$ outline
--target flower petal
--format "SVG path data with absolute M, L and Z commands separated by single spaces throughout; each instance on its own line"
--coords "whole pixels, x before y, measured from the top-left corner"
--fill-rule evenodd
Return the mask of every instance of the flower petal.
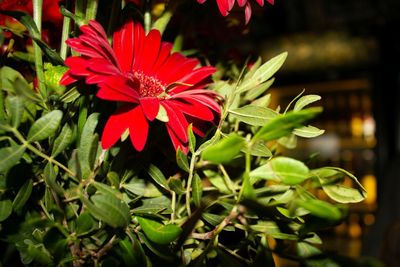
M 153 121 L 156 117 L 159 111 L 160 103 L 157 97 L 142 97 L 139 99 L 144 113 L 146 117 L 149 121 Z
M 245 24 L 248 24 L 250 20 L 252 13 L 251 7 L 250 3 L 247 3 L 245 7 Z
M 212 111 L 206 106 L 201 103 L 196 101 L 193 99 L 185 99 L 188 100 L 187 102 L 170 100 L 170 102 L 173 102 L 176 107 L 184 113 L 191 116 L 202 120 L 211 121 L 214 119 L 214 115 Z
M 103 149 L 107 149 L 113 146 L 119 139 L 124 132 L 128 127 L 129 123 L 132 119 L 132 110 L 133 110 L 131 105 L 128 105 L 118 108 L 115 113 L 111 115 L 106 124 L 103 131 L 101 139 L 101 144 Z
M 147 59 L 143 61 L 141 65 L 141 69 L 144 73 L 148 73 L 148 72 L 153 66 L 157 59 L 159 53 L 161 41 L 161 35 L 159 31 L 157 30 L 151 30 L 146 37 L 145 44 L 143 48 L 143 56 Z
M 134 38 L 134 23 L 131 19 L 123 24 L 122 28 L 115 32 L 113 36 L 113 48 L 121 67 L 121 70 L 125 72 L 130 71 L 132 66 L 134 49 L 133 50 Z
M 140 106 L 138 106 L 135 108 L 130 112 L 129 131 L 131 141 L 134 147 L 137 151 L 142 151 L 146 143 L 149 127 L 149 125 L 146 119 L 142 109 Z
M 167 131 L 169 135 L 173 145 L 176 151 L 179 147 L 186 155 L 188 152 L 188 145 L 184 143 L 180 140 L 172 129 L 171 126 L 167 125 L 166 124 Z
M 185 117 L 180 111 L 174 104 L 172 101 L 168 101 L 167 100 L 160 102 L 166 110 L 169 120 L 166 124 L 170 127 L 172 128 L 171 129 L 181 141 L 186 143 L 188 141 L 187 136 L 187 132 L 188 122 L 187 122 Z

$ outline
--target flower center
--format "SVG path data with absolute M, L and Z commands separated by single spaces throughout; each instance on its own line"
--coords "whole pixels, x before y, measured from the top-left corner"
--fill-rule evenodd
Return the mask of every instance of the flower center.
M 143 72 L 133 72 L 133 77 L 137 79 L 139 81 L 140 85 L 139 89 L 139 93 L 141 97 L 159 97 L 161 93 L 162 95 L 165 91 L 166 86 L 159 81 L 159 80 L 155 78 L 142 73 Z

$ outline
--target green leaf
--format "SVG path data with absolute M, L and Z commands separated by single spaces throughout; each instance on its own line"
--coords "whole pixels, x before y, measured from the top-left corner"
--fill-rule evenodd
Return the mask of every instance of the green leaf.
M 44 66 L 44 72 L 46 88 L 53 91 L 54 92 L 59 95 L 63 94 L 66 88 L 65 86 L 60 85 L 60 81 L 65 72 L 68 70 L 68 67 L 59 65 L 55 66 L 49 63 L 45 63 Z
M 28 200 L 31 195 L 33 187 L 33 183 L 31 179 L 28 179 L 24 184 L 19 190 L 16 196 L 13 201 L 12 206 L 14 211 L 18 213 L 20 212 Z
M 12 204 L 11 200 L 7 200 L 9 199 L 5 200 L 1 200 L 0 203 L 0 222 L 1 222 L 5 220 L 11 215 L 12 211 Z
M 137 217 L 137 219 L 146 236 L 150 239 L 149 240 L 157 244 L 166 245 L 174 241 L 178 238 L 182 231 L 180 227 L 174 224 L 165 225 L 156 221 L 141 217 Z
M 73 134 L 72 130 L 68 124 L 65 124 L 62 129 L 60 133 L 55 140 L 54 143 L 51 155 L 52 155 L 53 158 L 57 156 L 58 154 L 62 152 L 72 143 L 73 139 Z
M 73 102 L 80 97 L 80 94 L 76 87 L 72 87 L 71 89 L 65 92 L 64 93 L 60 98 L 60 102 L 61 101 L 65 103 L 69 103 Z
M 308 138 L 312 138 L 317 137 L 321 135 L 326 131 L 313 126 L 302 126 L 304 127 L 297 128 L 293 130 L 293 134 L 294 134 L 301 137 Z
M 56 180 L 57 176 L 57 173 L 53 166 L 50 162 L 45 166 L 44 173 L 44 180 L 47 186 L 48 186 L 58 194 L 62 196 L 64 193 L 64 189 L 58 184 Z
M 203 192 L 202 183 L 201 179 L 197 173 L 195 173 L 193 177 L 192 186 L 192 197 L 194 204 L 198 207 L 200 206 L 201 202 L 202 194 Z
M 254 144 L 249 148 L 245 147 L 242 151 L 246 153 L 246 152 L 250 153 L 252 156 L 261 157 L 271 157 L 272 155 L 272 153 L 268 148 L 264 142 L 257 142 Z
M 259 97 L 265 93 L 267 89 L 269 89 L 274 82 L 276 80 L 273 78 L 266 82 L 250 88 L 246 93 L 244 97 L 244 99 L 248 101 L 252 101 Z
M 191 123 L 188 127 L 187 131 L 188 133 L 188 143 L 190 152 L 193 154 L 195 153 L 196 143 L 196 138 L 193 132 L 193 126 Z
M 266 107 L 270 104 L 271 100 L 271 94 L 267 94 L 263 96 L 262 97 L 255 100 L 250 103 L 253 105 L 262 107 Z
M 298 206 L 303 208 L 307 210 L 313 215 L 317 217 L 334 221 L 338 221 L 342 218 L 342 214 L 340 210 L 336 207 L 331 204 L 328 203 L 317 199 L 312 199 L 304 200 L 298 199 L 295 201 Z
M 268 121 L 277 116 L 277 113 L 273 110 L 268 108 L 256 106 L 254 105 L 247 105 L 243 107 L 242 107 L 232 110 L 229 111 L 231 115 L 240 121 L 253 126 L 261 126 L 265 125 Z
M 97 224 L 96 222 L 90 214 L 89 212 L 85 211 L 81 213 L 76 220 L 76 232 L 77 236 L 87 235 L 88 234 L 97 228 Z
M 14 146 L 10 147 L 2 148 L 0 150 L 0 172 L 3 172 L 7 170 L 18 163 L 25 151 L 25 147 L 23 146 Z
M 39 103 L 43 101 L 33 89 L 31 86 L 30 87 L 25 79 L 26 78 L 20 77 L 18 76 L 13 82 L 13 86 L 16 94 L 26 100 L 30 101 L 34 103 Z
M 163 195 L 161 195 L 163 196 L 146 199 L 142 199 L 142 205 L 136 208 L 132 209 L 133 214 L 156 214 L 158 213 L 169 214 L 172 212 L 171 205 L 171 200 L 165 196 Z
M 158 18 L 153 24 L 152 29 L 156 29 L 162 34 L 165 30 L 173 14 L 171 11 L 167 11 L 163 13 L 163 15 Z
M 189 172 L 189 165 L 187 156 L 179 147 L 176 151 L 176 159 L 178 167 L 187 172 Z
M 269 79 L 278 71 L 285 61 L 287 57 L 288 52 L 284 52 L 276 56 L 260 66 L 255 72 L 253 76 L 252 75 L 252 79 L 255 79 L 260 82 L 260 83 L 268 80 Z
M 127 238 L 120 240 L 118 244 L 120 251 L 120 253 L 117 252 L 124 262 L 125 266 L 146 266 L 145 259 L 145 255 L 140 243 L 135 237 L 132 241 Z
M 92 113 L 87 119 L 83 126 L 80 138 L 78 152 L 79 163 L 80 163 L 82 174 L 82 178 L 85 179 L 87 178 L 94 166 L 94 163 L 98 153 L 98 146 L 99 144 L 98 139 L 98 135 L 94 133 L 98 122 L 99 113 Z
M 316 175 L 319 180 L 324 191 L 330 198 L 340 203 L 355 203 L 359 202 L 363 200 L 367 197 L 367 193 L 364 187 L 360 184 L 355 176 L 348 172 L 344 170 L 339 168 L 329 167 L 326 167 L 315 170 L 311 172 Z M 340 183 L 337 178 L 338 175 L 341 176 L 345 175 L 352 179 L 356 188 L 351 188 L 344 185 Z
M 295 111 L 299 111 L 305 107 L 306 106 L 312 103 L 320 100 L 322 98 L 318 95 L 306 95 L 304 96 L 303 96 L 297 100 L 295 105 L 293 109 Z
M 320 108 L 310 108 L 295 112 L 291 111 L 284 114 L 279 115 L 269 121 L 257 132 L 253 138 L 255 140 L 260 140 L 268 141 L 275 140 L 292 132 L 293 129 L 297 128 L 307 121 L 314 117 L 323 110 Z
M 153 180 L 159 185 L 163 188 L 167 190 L 170 190 L 168 183 L 164 175 L 159 168 L 152 164 L 149 166 L 148 173 Z
M 298 242 L 297 245 L 297 252 L 300 257 L 304 258 L 308 258 L 319 255 L 322 253 L 319 249 L 312 245 L 307 243 L 308 242 Z
M 227 163 L 237 156 L 245 145 L 245 141 L 242 137 L 235 133 L 231 133 L 231 134 L 214 144 L 208 147 L 203 151 L 202 156 L 203 159 L 219 164 L 220 163 Z
M 205 221 L 214 226 L 218 225 L 219 224 L 224 220 L 225 216 L 214 214 L 206 212 L 203 212 L 201 216 Z
M 218 174 L 218 173 L 211 170 L 204 170 L 203 172 L 213 186 L 217 188 L 221 193 L 226 194 L 230 194 L 231 192 L 231 191 L 225 183 L 225 182 L 222 176 Z
M 11 118 L 11 124 L 16 130 L 19 126 L 24 112 L 24 103 L 21 97 L 15 96 L 10 96 L 6 98 L 6 106 L 8 111 Z
M 291 158 L 283 157 L 276 157 L 271 160 L 266 164 L 257 168 L 250 173 L 250 177 L 254 178 L 258 178 L 277 181 L 289 185 L 293 185 L 298 184 L 302 182 L 306 179 L 310 177 L 308 167 L 302 162 Z
M 186 192 L 180 179 L 176 178 L 170 177 L 168 181 L 168 184 L 171 190 L 175 192 L 176 194 L 181 195 L 185 194 Z
M 62 111 L 58 110 L 55 110 L 48 113 L 36 121 L 34 122 L 29 131 L 27 139 L 31 142 L 38 141 L 42 140 L 54 135 L 60 124 L 63 115 Z
M 105 195 L 103 194 L 96 194 L 91 197 L 91 201 L 85 197 L 81 195 L 81 199 L 84 204 L 93 217 L 106 223 L 115 228 L 120 227 L 125 228 L 129 224 L 130 220 L 129 208 L 127 204 L 121 200 L 114 196 L 110 194 Z
M 156 117 L 156 119 L 162 122 L 168 122 L 169 120 L 168 114 L 167 113 L 165 109 L 161 104 L 159 107 L 159 111 Z

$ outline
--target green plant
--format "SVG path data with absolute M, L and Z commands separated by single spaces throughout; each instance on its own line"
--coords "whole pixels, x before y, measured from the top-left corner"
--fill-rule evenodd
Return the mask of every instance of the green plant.
M 80 83 L 65 87 L 58 84 L 67 69 L 61 56 L 41 41 L 34 22 L 28 15 L 17 12 L 5 12 L 18 19 L 25 25 L 39 50 L 35 50 L 36 73 L 40 83 L 36 92 L 25 75 L 10 66 L 0 68 L 0 236 L 2 244 L 2 263 L 7 266 L 17 254 L 24 265 L 55 266 L 156 266 L 160 265 L 183 266 L 221 265 L 244 266 L 274 266 L 273 254 L 296 260 L 308 266 L 337 266 L 319 248 L 321 241 L 317 233 L 321 229 L 338 224 L 346 215 L 346 206 L 341 204 L 363 201 L 367 193 L 354 176 L 346 171 L 335 167 L 309 168 L 304 162 L 281 155 L 280 146 L 292 147 L 296 138 L 311 138 L 321 135 L 324 131 L 307 124 L 323 110 L 313 104 L 321 98 L 315 95 L 300 95 L 282 111 L 269 108 L 270 95 L 265 93 L 274 81 L 273 76 L 283 64 L 287 54 L 283 53 L 264 63 L 259 60 L 239 71 L 233 66 L 230 70 L 230 80 L 217 73 L 208 87 L 224 99 L 216 125 L 201 138 L 195 136 L 193 123 L 187 127 L 187 151 L 178 146 L 175 152 L 161 125 L 170 119 L 161 108 L 153 124 L 147 145 L 140 153 L 132 147 L 125 132 L 117 144 L 106 150 L 102 148 L 99 138 L 107 119 L 115 108 L 94 95 L 88 85 Z M 70 17 L 80 24 L 88 23 L 85 19 L 93 18 L 97 1 L 87 1 L 88 7 L 81 6 L 77 0 L 75 15 L 64 9 L 66 26 Z M 154 23 L 162 32 L 171 15 L 168 10 Z M 317 199 L 316 192 L 323 190 L 331 201 Z M 354 187 L 349 188 L 342 184 L 345 177 L 352 179 Z M 118 5 L 112 8 L 114 15 L 119 15 Z M 46 58 L 39 55 L 40 47 Z

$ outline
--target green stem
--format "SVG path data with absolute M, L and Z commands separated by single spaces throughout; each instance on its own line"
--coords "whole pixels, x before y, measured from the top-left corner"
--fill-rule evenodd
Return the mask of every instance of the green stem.
M 172 212 L 171 213 L 171 223 L 174 223 L 176 210 L 176 193 L 173 191 L 171 191 L 172 196 L 171 205 Z
M 145 4 L 144 21 L 144 26 L 145 32 L 147 35 L 151 28 L 151 14 L 152 0 L 147 0 Z
M 63 23 L 62 34 L 61 43 L 60 54 L 61 58 L 65 60 L 67 55 L 68 47 L 66 43 L 67 38 L 68 40 L 70 28 L 70 23 L 71 19 L 69 17 L 65 16 L 64 15 Z
M 194 174 L 194 167 L 196 162 L 196 158 L 195 154 L 192 154 L 192 156 L 190 164 L 189 173 L 186 190 L 186 207 L 188 215 L 189 216 L 191 215 L 191 211 L 190 204 L 191 197 L 190 193 L 192 185 L 192 181 Z
M 61 163 L 45 154 L 40 151 L 28 142 L 22 135 L 18 130 L 14 128 L 10 128 L 10 129 L 18 140 L 22 143 L 23 146 L 30 150 L 37 155 L 41 157 L 49 162 L 54 164 L 61 168 L 62 169 L 71 176 L 71 177 L 76 178 L 74 173 Z
M 86 10 L 86 19 L 87 21 L 96 19 L 96 17 L 98 6 L 98 0 L 88 0 Z
M 44 100 L 46 99 L 47 95 L 44 79 L 43 63 L 42 54 L 41 50 L 39 46 L 35 41 L 34 43 L 34 47 L 35 65 L 36 73 L 38 81 L 38 85 L 39 91 L 41 95 Z M 41 0 L 33 0 L 33 18 L 38 30 L 38 36 L 34 36 L 40 39 L 41 37 L 42 15 L 42 5 L 43 1 Z

